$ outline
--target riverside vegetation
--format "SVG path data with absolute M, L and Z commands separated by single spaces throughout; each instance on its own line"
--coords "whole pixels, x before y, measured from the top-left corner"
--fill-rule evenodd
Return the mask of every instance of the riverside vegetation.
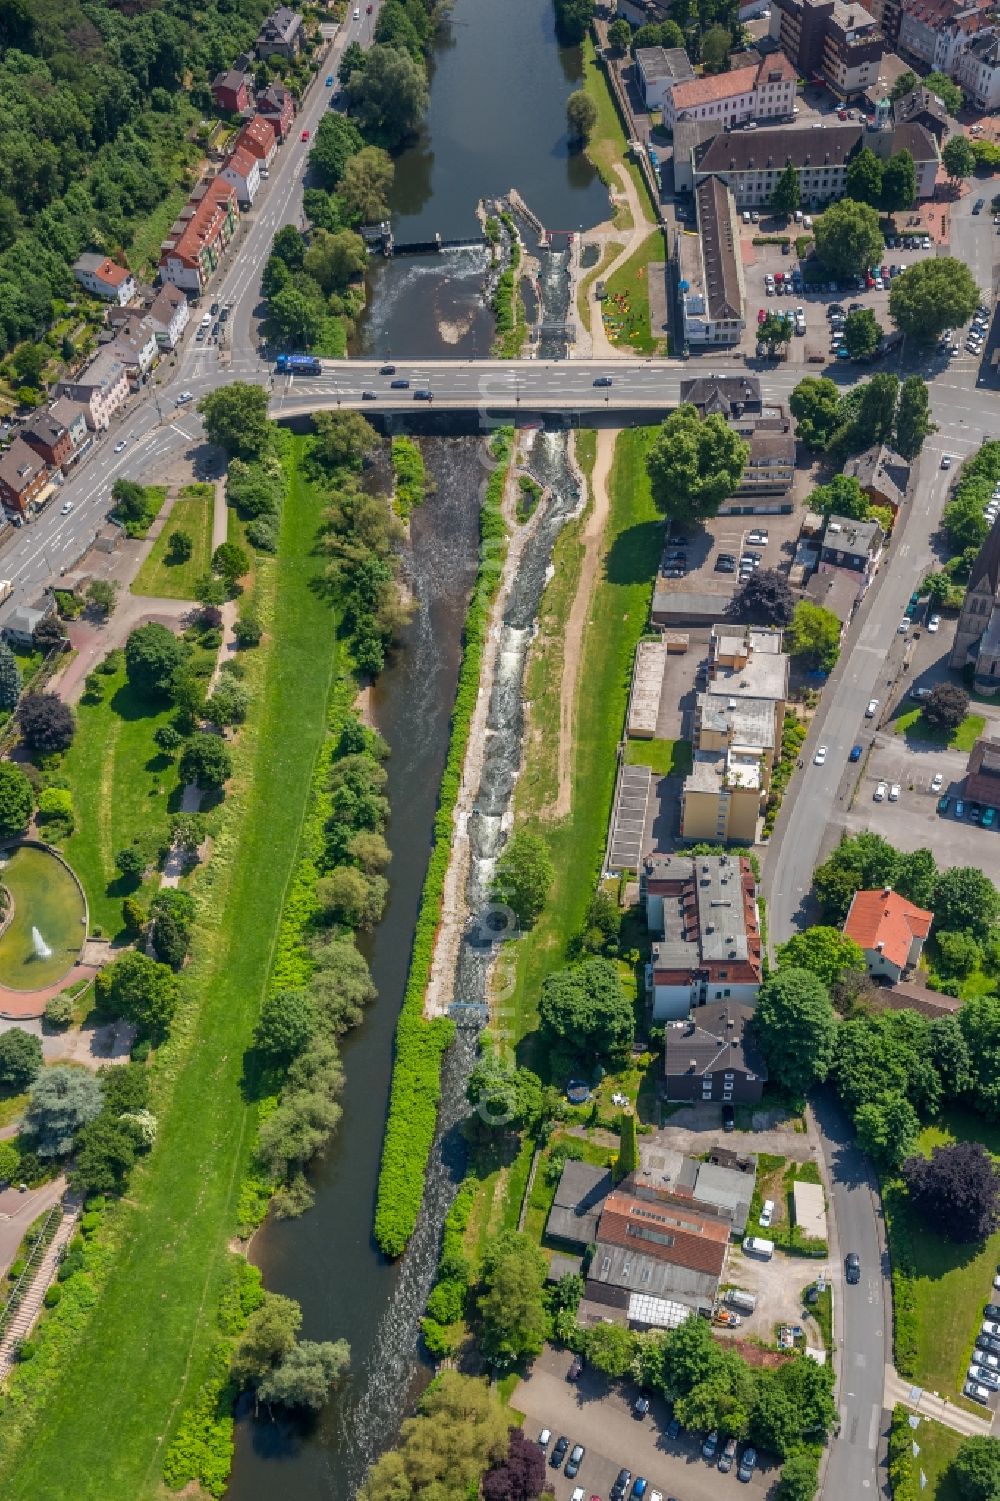
M 138 901 L 154 947 L 163 946 L 179 969 L 137 952 L 123 956 L 102 977 L 99 1003 L 141 1024 L 132 1066 L 96 1079 L 65 1069 L 87 1087 L 74 1095 L 77 1123 L 60 1147 L 90 1198 L 57 1303 L 43 1320 L 11 1379 L 0 1437 L 0 1469 L 5 1496 L 52 1495 L 53 1455 L 73 1452 L 79 1463 L 74 1495 L 133 1498 L 152 1492 L 161 1473 L 173 1487 L 193 1481 L 221 1496 L 232 1456 L 232 1399 L 247 1388 L 262 1406 L 317 1407 L 346 1366 L 346 1347 L 298 1340 L 298 1305 L 262 1290 L 257 1272 L 225 1248 L 235 1228 L 258 1220 L 274 1190 L 283 1208 L 301 1209 L 306 1199 L 302 1169 L 336 1124 L 336 1034 L 358 1019 L 372 986 L 350 930 L 378 911 L 379 873 L 387 856 L 380 834 L 379 743 L 350 713 L 352 661 L 364 656 L 376 671 L 402 617 L 395 604 L 396 523 L 387 498 L 363 495 L 357 473 L 374 438 L 365 422 L 345 417 L 311 439 L 294 439 L 266 423 L 266 395 L 236 384 L 204 403 L 206 428 L 231 456 L 237 497 L 270 519 L 277 552 L 260 551 L 239 614 L 245 643 L 233 682 L 243 690 L 242 730 L 213 760 L 196 734 L 199 779 L 214 807 L 178 832 L 195 847 L 212 833 L 211 859 L 168 900 Z M 203 711 L 182 666 L 199 645 L 147 632 L 105 680 L 150 694 L 156 733 L 182 722 L 165 755 L 171 765 L 186 715 Z M 148 841 L 138 800 L 123 880 L 141 892 L 162 846 Z M 107 1472 L 104 1434 L 92 1422 L 95 1401 L 116 1426 L 116 1465 Z M 365 809 L 351 827 L 335 811 L 355 796 L 361 771 L 368 779 Z M 38 1098 L 33 1139 L 45 1144 L 45 1098 Z M 83 732 L 91 710 L 110 712 L 104 689 L 99 704 L 80 704 Z M 331 466 L 329 450 L 350 456 Z

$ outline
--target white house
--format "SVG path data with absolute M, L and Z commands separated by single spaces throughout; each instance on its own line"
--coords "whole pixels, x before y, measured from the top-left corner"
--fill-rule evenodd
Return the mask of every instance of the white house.
M 166 282 L 159 290 L 149 306 L 148 317 L 152 325 L 157 344 L 163 349 L 173 349 L 179 341 L 190 319 L 190 309 L 187 297 L 178 287 Z
M 109 426 L 111 418 L 126 402 L 128 395 L 128 375 L 124 363 L 107 348 L 99 352 L 87 367 L 73 379 L 59 382 L 56 388 L 57 396 L 67 396 L 84 407 L 89 427 L 96 430 L 105 429 Z
M 252 205 L 260 185 L 260 162 L 249 150 L 237 149 L 228 159 L 221 171 L 220 176 L 235 187 L 240 208 L 244 209 Z
M 73 267 L 74 274 L 77 280 L 86 291 L 107 301 L 116 302 L 124 306 L 136 296 L 136 284 L 130 271 L 102 255 L 93 253 L 85 253 L 79 257 Z
M 968 103 L 983 111 L 994 111 L 1000 108 L 1000 35 L 996 32 L 983 32 L 971 40 L 965 50 L 958 55 L 953 70 L 953 76 L 964 92 Z

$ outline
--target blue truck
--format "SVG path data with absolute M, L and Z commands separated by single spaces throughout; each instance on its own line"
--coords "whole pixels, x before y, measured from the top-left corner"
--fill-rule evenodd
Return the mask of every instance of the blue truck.
M 320 361 L 317 357 L 303 354 L 279 354 L 276 361 L 276 368 L 279 373 L 319 375 L 322 370 Z

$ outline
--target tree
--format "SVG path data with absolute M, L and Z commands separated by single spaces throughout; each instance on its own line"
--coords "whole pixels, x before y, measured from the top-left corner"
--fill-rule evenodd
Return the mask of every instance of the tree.
M 483 1501 L 532 1501 L 541 1496 L 545 1485 L 545 1453 L 538 1443 L 531 1440 L 520 1428 L 511 1426 L 508 1453 L 484 1473 L 482 1484 Z
M 828 483 L 816 487 L 808 497 L 809 508 L 828 516 L 832 515 L 855 520 L 866 520 L 869 512 L 869 502 L 856 477 L 841 473 L 835 475 Z
M 976 161 L 972 146 L 967 137 L 957 132 L 948 139 L 941 152 L 941 161 L 953 185 L 972 176 L 976 168 Z
M 302 1321 L 302 1310 L 294 1299 L 265 1290 L 260 1305 L 252 1311 L 232 1357 L 229 1373 L 240 1391 L 257 1386 L 293 1349 Z
M 830 378 L 807 376 L 796 385 L 790 396 L 790 409 L 796 420 L 798 438 L 810 448 L 825 449 L 844 422 L 842 397 L 837 386 Z
M 778 176 L 770 201 L 770 207 L 776 215 L 789 219 L 800 206 L 801 198 L 798 173 L 790 162 Z
M 371 1469 L 359 1493 L 359 1501 L 384 1501 L 387 1496 L 404 1497 L 411 1501 L 463 1501 L 478 1490 L 484 1468 L 507 1452 L 509 1415 L 484 1382 L 446 1368 L 420 1399 L 418 1416 L 404 1421 L 398 1448 L 383 1454 Z
M 923 707 L 923 717 L 930 724 L 943 730 L 954 731 L 965 719 L 969 706 L 969 695 L 960 685 L 943 680 L 935 685 Z
M 390 215 L 388 196 L 394 181 L 394 166 L 386 151 L 376 146 L 367 146 L 348 161 L 338 193 L 348 219 L 352 223 L 368 224 L 380 222 Z
M 132 631 L 126 640 L 125 653 L 126 672 L 130 686 L 139 697 L 147 699 L 164 699 L 170 697 L 175 676 L 187 661 L 188 649 L 167 627 L 156 622 L 150 622 Z
M 22 677 L 19 665 L 8 645 L 4 642 L 0 642 L 0 708 L 9 710 L 14 708 L 20 695 L 22 686 Z
M 897 375 L 885 373 L 875 376 L 860 388 L 860 400 L 852 432 L 853 441 L 862 448 L 874 443 L 887 441 L 893 429 L 899 390 L 899 381 Z
M 861 360 L 872 358 L 877 350 L 883 331 L 871 309 L 862 309 L 849 313 L 845 320 L 843 332 L 845 345 L 852 359 Z
M 791 1361 L 769 1373 L 769 1379 L 759 1382 L 750 1424 L 750 1437 L 758 1447 L 769 1450 L 784 1459 L 798 1447 L 806 1435 L 811 1443 L 826 1435 L 837 1415 L 833 1397 L 834 1374 L 829 1366 L 821 1367 L 802 1351 Z
M 707 1321 L 697 1318 L 691 1318 L 668 1334 L 664 1343 L 662 1366 L 664 1391 L 671 1396 L 682 1396 L 712 1378 L 720 1368 L 723 1353 L 714 1340 Z
M 319 290 L 308 283 L 301 286 L 289 284 L 273 294 L 268 303 L 268 325 L 276 341 L 287 348 L 308 349 L 319 339 L 323 325 L 325 310 Z
M 1000 916 L 1000 894 L 986 875 L 975 867 L 954 867 L 939 874 L 934 891 L 933 908 L 936 926 L 942 929 L 968 932 L 979 941 L 984 941 Z
M 271 256 L 281 261 L 291 270 L 299 270 L 303 266 L 306 244 L 304 237 L 296 226 L 289 224 L 282 227 L 275 235 L 272 241 Z
M 226 541 L 219 544 L 212 554 L 211 565 L 214 572 L 223 576 L 232 584 L 250 570 L 250 558 L 245 548 L 237 543 Z
M 749 455 L 749 445 L 718 413 L 702 419 L 692 405 L 682 405 L 673 411 L 663 423 L 648 453 L 647 466 L 654 500 L 661 510 L 672 517 L 690 519 L 714 515 L 722 501 L 737 488 Z
M 0 762 L 0 838 L 8 838 L 23 831 L 30 820 L 34 805 L 34 796 L 31 784 L 21 769 L 8 761 Z
M 229 750 L 220 736 L 199 731 L 189 738 L 180 757 L 179 770 L 182 780 L 188 784 L 193 784 L 204 790 L 221 788 L 232 774 L 232 760 Z
M 813 1501 L 818 1488 L 818 1456 L 806 1449 L 789 1454 L 782 1467 L 781 1476 L 775 1492 L 775 1501 Z
M 560 41 L 571 46 L 580 45 L 594 16 L 595 0 L 555 0 L 556 30 Z
M 167 541 L 166 561 L 172 565 L 179 565 L 188 561 L 193 553 L 193 539 L 189 533 L 180 529 L 173 529 L 169 535 Z
M 113 581 L 101 579 L 94 579 L 88 587 L 86 597 L 88 605 L 97 613 L 103 617 L 110 615 L 114 609 L 117 601 L 119 585 Z
M 611 46 L 621 55 L 628 51 L 631 45 L 632 37 L 632 30 L 628 21 L 623 18 L 619 18 L 610 24 L 608 28 L 608 40 Z
M 318 1412 L 325 1404 L 331 1388 L 346 1372 L 350 1359 L 350 1349 L 345 1341 L 325 1342 L 302 1340 L 295 1344 L 283 1360 L 268 1373 L 258 1386 L 258 1395 L 261 1401 L 291 1409 Z
M 851 161 L 846 172 L 845 193 L 846 199 L 878 208 L 881 202 L 883 187 L 883 169 L 881 161 L 870 148 L 864 147 Z
M 207 701 L 205 707 L 206 715 L 211 722 L 220 727 L 236 726 L 245 722 L 251 701 L 249 690 L 240 682 L 227 675 L 220 680 L 219 685 Z
M 732 34 L 723 26 L 716 23 L 703 33 L 701 45 L 701 61 L 706 73 L 719 73 L 727 70 L 729 57 L 733 44 Z
M 180 992 L 177 978 L 169 966 L 150 958 L 143 952 L 134 950 L 125 953 L 112 964 L 99 971 L 95 984 L 96 994 L 103 1008 L 116 1016 L 124 1017 L 149 1032 L 165 1032 L 177 1007 Z
M 414 132 L 426 111 L 428 94 L 425 68 L 407 53 L 390 46 L 377 43 L 367 51 L 363 64 L 349 78 L 346 89 L 350 106 L 364 135 L 387 149 L 396 149 Z
M 499 1366 L 508 1366 L 519 1360 L 537 1356 L 548 1333 L 548 1317 L 545 1304 L 545 1288 L 548 1268 L 547 1259 L 536 1244 L 525 1234 L 508 1231 L 495 1236 L 487 1243 L 482 1260 L 482 1290 L 477 1300 L 480 1328 L 479 1346 L 486 1359 Z
M 484 1055 L 473 1068 L 467 1087 L 467 1098 L 488 1126 L 506 1126 L 513 1130 L 536 1128 L 542 1116 L 542 1089 L 540 1079 L 533 1073 L 491 1052 Z
M 874 1100 L 859 1107 L 854 1118 L 859 1143 L 880 1167 L 886 1170 L 896 1170 L 915 1146 L 920 1129 L 920 1121 L 913 1106 L 904 1094 L 888 1091 Z
M 757 335 L 759 340 L 766 343 L 773 352 L 779 343 L 790 343 L 793 335 L 793 323 L 790 315 L 773 312 L 769 312 L 762 323 L 758 325 Z
M 727 610 L 730 617 L 743 623 L 752 624 L 787 625 L 792 618 L 794 607 L 794 598 L 786 576 L 775 569 L 757 568 L 735 593 Z
M 542 1033 L 550 1044 L 558 1043 L 582 1058 L 620 1060 L 626 1056 L 633 1040 L 635 1023 L 632 1003 L 622 987 L 616 966 L 608 960 L 596 958 L 550 974 L 543 983 L 539 1003 L 539 1014 Z
M 22 738 L 32 752 L 43 756 L 65 751 L 72 742 L 76 726 L 73 710 L 54 693 L 43 692 L 24 696 L 18 706 L 18 721 Z
M 916 199 L 916 173 L 914 160 L 910 152 L 904 149 L 891 156 L 884 166 L 882 172 L 882 183 L 881 208 L 890 213 L 909 211 Z
M 865 968 L 864 953 L 858 944 L 835 927 L 819 925 L 797 934 L 778 948 L 778 959 L 782 968 L 795 968 L 808 971 L 815 975 L 829 988 L 846 970 L 863 972 Z
M 770 1077 L 798 1096 L 826 1078 L 833 1060 L 837 1023 L 826 986 L 816 974 L 806 969 L 784 967 L 776 974 L 769 976 L 760 988 L 754 1022 L 757 1037 L 768 1062 Z
M 979 301 L 980 293 L 972 274 L 964 263 L 948 256 L 918 261 L 893 280 L 889 300 L 890 316 L 903 333 L 923 344 L 935 341 L 945 330 L 959 327 L 971 317 Z
M 197 407 L 201 414 L 208 441 L 222 448 L 231 457 L 250 459 L 259 457 L 269 445 L 268 408 L 268 391 L 262 387 L 242 381 L 236 381 L 211 391 L 198 402 Z
M 354 281 L 363 276 L 367 262 L 367 250 L 362 237 L 347 228 L 333 233 L 323 230 L 315 230 L 306 256 L 304 270 L 328 293 L 341 291 Z
M 515 832 L 503 850 L 497 865 L 494 887 L 494 897 L 510 906 L 525 926 L 532 926 L 542 912 L 554 875 L 554 869 L 547 845 L 541 837 L 522 829 Z
M 0 1035 L 0 1083 L 19 1091 L 25 1090 L 42 1068 L 42 1048 L 40 1038 L 15 1026 Z
M 571 93 L 566 102 L 566 114 L 569 140 L 584 143 L 588 141 L 598 118 L 597 106 L 592 96 L 584 88 Z
M 326 469 L 361 469 L 366 456 L 378 446 L 378 438 L 371 425 L 359 412 L 353 411 L 317 412 L 313 418 L 316 431 L 315 459 Z
M 272 1062 L 285 1064 L 304 1049 L 316 1031 L 317 1017 L 313 1001 L 304 990 L 287 989 L 270 993 L 264 1001 L 255 1033 L 255 1046 Z
M 114 1119 L 103 1112 L 92 1121 L 82 1126 L 77 1136 L 74 1169 L 70 1181 L 74 1190 L 85 1195 L 101 1194 L 108 1195 L 121 1193 L 125 1187 L 129 1173 L 134 1165 L 139 1143 L 136 1130 L 129 1123 Z
M 584 1349 L 589 1363 L 597 1370 L 612 1379 L 619 1379 L 629 1374 L 635 1356 L 636 1336 L 627 1326 L 602 1322 L 595 1323 L 587 1332 Z
M 636 1118 L 631 1109 L 627 1109 L 622 1116 L 619 1151 L 615 1167 L 616 1178 L 622 1179 L 638 1170 L 639 1162 L 637 1140 Z
M 928 389 L 925 381 L 920 376 L 909 376 L 902 384 L 896 416 L 895 447 L 904 457 L 912 461 L 919 454 L 926 438 L 935 428 L 929 417 Z
M 935 1232 L 954 1242 L 966 1244 L 983 1242 L 1000 1226 L 1000 1172 L 986 1148 L 979 1142 L 961 1141 L 934 1148 L 929 1159 L 921 1155 L 911 1156 L 903 1165 L 903 1174 L 914 1206 Z
M 820 261 L 831 276 L 845 278 L 859 274 L 865 268 L 880 260 L 884 247 L 877 210 L 866 203 L 857 203 L 849 198 L 830 204 L 816 224 L 815 233 L 816 252 Z
M 335 868 L 317 884 L 317 896 L 323 909 L 330 920 L 352 928 L 373 928 L 380 919 L 384 908 L 387 885 L 383 877 L 366 875 L 352 866 L 341 866 Z
M 978 1435 L 963 1440 L 948 1473 L 962 1501 L 994 1501 L 1000 1493 L 1000 1440 L 984 1435 Z
M 944 73 L 934 70 L 919 81 L 926 88 L 942 102 L 949 114 L 956 116 L 963 106 L 963 91 Z
M 32 1084 L 25 1119 L 25 1130 L 31 1138 L 31 1148 L 42 1158 L 64 1156 L 72 1149 L 75 1134 L 81 1126 L 96 1118 L 102 1108 L 102 1088 L 97 1079 L 87 1071 L 76 1067 L 57 1066 L 41 1071 Z
M 43 617 L 35 628 L 32 639 L 33 649 L 46 653 L 64 649 L 67 643 L 67 637 L 64 624 L 57 615 L 52 614 Z
M 802 659 L 805 665 L 813 669 L 829 672 L 835 665 L 839 655 L 842 625 L 838 617 L 831 611 L 808 601 L 803 600 L 796 604 L 788 633 L 788 643 L 791 654 Z
M 325 189 L 338 188 L 349 160 L 364 147 L 364 139 L 354 122 L 346 116 L 329 110 L 317 126 L 309 156 L 309 167 Z M 353 43 L 346 49 L 341 65 L 342 73 L 341 82 L 345 82 L 350 72 L 363 66 L 364 54 L 358 43 Z

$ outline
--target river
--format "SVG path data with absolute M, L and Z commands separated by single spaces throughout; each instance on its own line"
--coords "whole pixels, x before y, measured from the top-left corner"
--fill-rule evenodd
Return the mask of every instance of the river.
M 484 476 L 480 442 L 437 438 L 424 446 L 435 489 L 413 517 L 406 567 L 416 606 L 400 650 L 380 680 L 372 704 L 377 723 L 389 743 L 391 886 L 386 916 L 366 948 L 379 996 L 360 1028 L 344 1040 L 343 1120 L 334 1142 L 312 1173 L 316 1207 L 299 1221 L 266 1223 L 252 1250 L 269 1288 L 300 1300 L 306 1338 L 347 1338 L 352 1348 L 351 1376 L 310 1431 L 241 1414 L 229 1495 L 232 1501 L 270 1501 L 279 1491 L 299 1501 L 349 1501 L 371 1459 L 393 1438 L 413 1385 L 423 1377 L 417 1354 L 417 1322 L 433 1274 L 440 1223 L 461 1158 L 455 1139 L 471 1042 L 453 1049 L 446 1066 L 442 1132 L 429 1175 L 428 1201 L 410 1252 L 397 1265 L 386 1262 L 372 1245 L 371 1225 L 391 1067 L 393 1034 L 406 979 L 410 946 L 427 859 L 459 662 L 464 609 L 475 568 L 478 497 Z M 435 60 L 428 120 L 419 140 L 399 158 L 392 208 L 397 240 L 474 234 L 476 200 L 516 187 L 551 228 L 591 226 L 608 214 L 607 193 L 584 158 L 567 151 L 564 101 L 581 79 L 580 52 L 556 45 L 550 0 L 458 0 Z M 532 469 L 553 489 L 509 605 L 490 715 L 490 753 L 473 831 L 472 898 L 485 891 L 518 758 L 521 674 L 553 540 L 576 499 L 561 439 L 539 434 L 532 445 Z M 484 352 L 493 326 L 481 296 L 486 255 L 474 250 L 378 263 L 360 345 L 371 351 Z M 555 255 L 542 283 L 546 303 L 565 296 L 564 255 Z M 482 967 L 463 954 L 462 998 L 483 984 Z

